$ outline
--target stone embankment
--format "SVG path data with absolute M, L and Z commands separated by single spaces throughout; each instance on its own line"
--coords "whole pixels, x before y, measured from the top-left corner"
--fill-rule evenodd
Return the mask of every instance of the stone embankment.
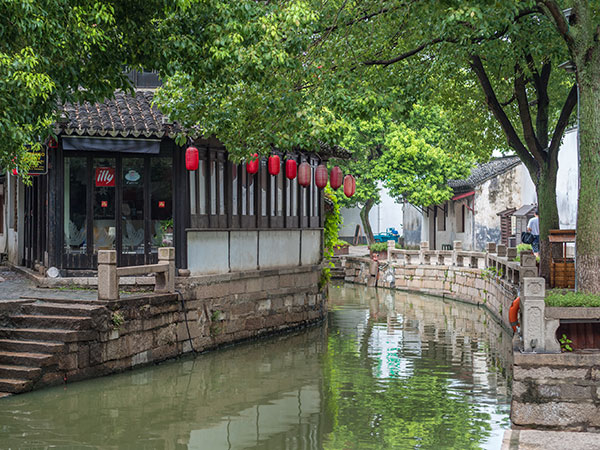
M 179 293 L 156 293 L 107 301 L 95 300 L 91 301 L 44 298 L 0 302 L 0 393 L 16 393 L 51 385 L 104 375 L 182 355 L 194 351 L 198 352 L 271 333 L 303 326 L 322 320 L 327 312 L 325 295 L 317 288 L 322 267 L 318 265 L 176 279 L 175 287 Z

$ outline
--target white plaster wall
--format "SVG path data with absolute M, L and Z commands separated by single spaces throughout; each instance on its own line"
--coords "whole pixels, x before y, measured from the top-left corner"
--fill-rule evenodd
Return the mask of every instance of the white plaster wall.
M 299 265 L 300 237 L 300 231 L 294 230 L 270 230 L 268 231 L 260 231 L 259 246 L 259 265 L 261 269 L 278 267 L 295 266 Z
M 322 243 L 321 238 L 322 234 L 322 230 L 302 230 L 301 249 L 301 264 L 304 265 L 317 264 L 321 262 L 321 253 Z
M 230 260 L 231 271 L 252 270 L 257 269 L 258 263 L 257 257 L 258 239 L 258 231 L 231 231 L 230 238 L 230 247 L 231 251 Z
M 578 197 L 578 181 L 579 175 L 578 166 L 577 143 L 577 129 L 572 129 L 566 132 L 558 155 L 559 167 L 557 177 L 557 204 L 559 212 L 560 224 L 561 229 L 576 229 Z
M 395 202 L 393 198 L 389 196 L 389 191 L 381 187 L 381 202 L 373 207 L 370 212 L 369 217 L 370 223 L 374 234 L 385 232 L 387 228 L 395 228 L 402 236 L 403 222 L 403 205 Z M 342 237 L 353 237 L 357 224 L 361 224 L 361 236 L 365 236 L 360 217 L 360 208 L 356 207 L 354 208 L 342 208 L 341 213 L 343 221 L 339 234 Z
M 225 273 L 229 271 L 229 258 L 228 231 L 211 231 L 193 232 L 188 232 L 187 238 L 188 240 L 188 267 L 192 275 L 216 273 Z

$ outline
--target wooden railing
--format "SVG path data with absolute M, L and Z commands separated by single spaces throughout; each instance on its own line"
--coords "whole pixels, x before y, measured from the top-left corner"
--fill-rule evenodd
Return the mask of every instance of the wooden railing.
M 119 277 L 143 275 L 155 273 L 155 287 L 154 291 L 158 293 L 175 293 L 175 249 L 172 247 L 160 247 L 158 250 L 158 263 L 154 264 L 137 266 L 117 267 L 117 254 L 115 250 L 100 250 L 98 253 L 98 300 L 119 300 Z

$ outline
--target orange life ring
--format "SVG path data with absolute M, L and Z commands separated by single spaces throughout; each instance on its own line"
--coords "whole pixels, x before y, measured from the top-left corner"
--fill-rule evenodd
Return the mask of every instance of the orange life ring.
M 512 327 L 514 332 L 516 329 L 519 324 L 519 317 L 518 315 L 520 307 L 520 297 L 517 297 L 513 302 L 509 310 L 509 318 L 510 324 Z

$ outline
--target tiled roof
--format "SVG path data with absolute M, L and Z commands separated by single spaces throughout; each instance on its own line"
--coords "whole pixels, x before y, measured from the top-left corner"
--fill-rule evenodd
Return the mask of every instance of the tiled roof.
M 506 157 L 498 158 L 486 163 L 476 165 L 472 170 L 470 175 L 467 179 L 461 180 L 449 180 L 448 185 L 453 188 L 456 193 L 458 193 L 470 190 L 490 179 L 495 177 L 513 168 L 520 164 L 520 160 L 518 156 L 510 156 Z
M 66 122 L 61 124 L 61 133 L 67 135 L 143 137 L 171 135 L 178 130 L 177 125 L 169 124 L 163 124 L 163 120 L 167 122 L 166 118 L 156 107 L 152 106 L 153 91 L 138 90 L 134 96 L 123 92 L 116 92 L 114 98 L 101 103 L 66 104 L 63 109 L 66 116 Z

